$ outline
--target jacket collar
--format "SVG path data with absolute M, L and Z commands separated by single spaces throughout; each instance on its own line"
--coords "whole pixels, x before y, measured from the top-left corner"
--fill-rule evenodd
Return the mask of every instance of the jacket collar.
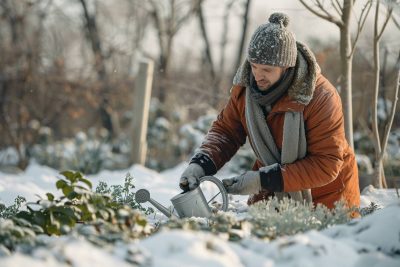
M 297 58 L 295 68 L 295 75 L 292 84 L 285 95 L 275 103 L 271 112 L 303 111 L 305 106 L 307 106 L 312 99 L 315 88 L 317 77 L 320 72 L 320 69 L 317 63 L 314 55 L 307 46 L 297 41 Z M 242 65 L 239 68 L 234 78 L 233 83 L 235 85 L 246 87 L 246 90 L 249 90 L 250 82 L 249 76 L 250 78 L 251 67 L 250 62 L 246 59 Z

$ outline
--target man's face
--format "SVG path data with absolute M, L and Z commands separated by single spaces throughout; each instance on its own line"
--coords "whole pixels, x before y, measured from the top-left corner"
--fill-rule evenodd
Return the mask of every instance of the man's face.
M 252 63 L 251 64 L 252 72 L 258 87 L 261 91 L 265 91 L 267 90 L 275 83 L 279 80 L 286 70 L 287 68 L 278 67 L 267 65 Z

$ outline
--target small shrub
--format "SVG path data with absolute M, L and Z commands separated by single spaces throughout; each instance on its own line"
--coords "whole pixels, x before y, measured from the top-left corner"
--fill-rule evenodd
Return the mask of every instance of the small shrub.
M 132 208 L 132 209 L 136 209 L 141 211 L 148 215 L 155 212 L 152 208 L 145 208 L 139 203 L 136 202 L 135 197 L 135 193 L 131 191 L 135 188 L 133 181 L 133 177 L 128 173 L 125 178 L 124 185 L 113 185 L 109 187 L 106 182 L 100 182 L 98 186 L 96 187 L 95 192 L 100 194 L 107 195 L 111 195 L 112 200 L 117 203 L 121 206 L 126 205 Z
M 325 205 L 317 205 L 315 208 L 312 204 L 304 205 L 291 199 L 285 198 L 280 201 L 276 198 L 273 198 L 266 202 L 258 202 L 249 208 L 250 221 L 252 224 L 252 234 L 260 238 L 274 239 L 279 236 L 286 235 L 293 235 L 300 232 L 304 232 L 313 229 L 320 230 L 335 224 L 342 224 L 348 222 L 350 219 L 349 215 L 352 210 L 346 207 L 344 202 L 337 202 L 334 209 L 330 210 Z
M 87 133 L 81 132 L 77 133 L 75 137 L 56 141 L 51 138 L 51 133 L 49 138 L 41 139 L 40 143 L 34 145 L 30 150 L 30 154 L 39 164 L 49 166 L 56 169 L 71 169 L 79 171 L 86 174 L 92 174 L 97 173 L 103 169 L 119 169 L 128 167 L 130 164 L 128 154 L 130 153 L 129 142 L 125 136 L 112 140 L 109 139 L 109 134 L 106 129 L 97 130 L 92 128 Z
M 227 235 L 228 239 L 232 241 L 236 241 L 250 235 L 262 239 L 274 239 L 283 235 L 292 235 L 313 229 L 320 230 L 336 224 L 342 224 L 350 221 L 349 215 L 353 210 L 346 207 L 343 202 L 337 202 L 335 208 L 331 210 L 321 204 L 315 207 L 312 204 L 306 205 L 287 198 L 280 201 L 274 197 L 266 202 L 260 202 L 250 206 L 247 218 L 241 219 L 237 219 L 228 212 L 221 212 L 214 214 L 206 220 L 200 220 L 196 218 L 186 218 L 174 220 L 170 220 L 160 226 L 160 228 L 166 227 L 172 229 L 187 229 L 199 231 L 209 231 L 213 233 Z
M 57 189 L 61 190 L 63 194 L 60 198 L 55 198 L 53 194 L 47 193 L 47 199 L 41 199 L 34 203 L 28 203 L 27 207 L 28 211 L 21 211 L 16 214 L 16 218 L 20 218 L 40 227 L 47 235 L 60 235 L 69 233 L 74 226 L 78 223 L 99 224 L 110 224 L 121 230 L 136 224 L 143 225 L 147 224 L 146 220 L 141 218 L 129 207 L 120 203 L 116 202 L 108 196 L 91 191 L 92 186 L 91 182 L 83 177 L 81 173 L 67 171 L 61 173 L 65 179 L 59 179 L 56 183 Z
M 7 207 L 2 203 L 0 203 L 0 218 L 4 218 L 6 219 L 11 218 L 17 214 L 22 205 L 22 204 L 26 202 L 26 200 L 25 198 L 21 196 L 16 196 L 18 197 L 14 200 L 14 204 L 8 207 Z
M 1 254 L 8 254 L 13 251 L 19 246 L 32 247 L 36 244 L 36 234 L 43 232 L 41 228 L 34 225 L 25 220 L 17 218 L 10 219 L 6 219 L 0 218 L 0 246 Z
M 371 214 L 377 210 L 379 210 L 381 207 L 376 204 L 377 203 L 371 202 L 369 206 L 360 209 L 360 215 L 363 216 L 363 217 L 368 215 Z

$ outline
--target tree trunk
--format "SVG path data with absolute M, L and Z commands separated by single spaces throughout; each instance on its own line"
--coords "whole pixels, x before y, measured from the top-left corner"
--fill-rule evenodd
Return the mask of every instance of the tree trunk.
M 216 73 L 215 72 L 213 59 L 211 51 L 211 48 L 205 23 L 205 22 L 202 5 L 203 1 L 199 1 L 199 5 L 197 14 L 198 16 L 200 29 L 201 31 L 205 47 L 205 57 L 208 67 L 207 65 L 208 70 L 211 80 L 211 85 L 214 92 L 213 93 L 212 100 L 212 105 L 213 107 L 217 107 L 218 101 L 218 97 L 219 89 L 217 85 Z
M 376 159 L 375 174 L 373 184 L 380 188 L 387 187 L 383 169 L 383 160 L 386 147 L 390 130 L 394 117 L 395 109 L 397 101 L 398 86 L 399 80 L 399 76 L 397 79 L 395 94 L 393 99 L 393 103 L 390 116 L 385 123 L 385 131 L 383 135 L 381 140 L 379 130 L 377 111 L 378 113 L 378 101 L 380 82 L 380 54 L 379 56 L 380 39 L 389 20 L 391 16 L 393 9 L 389 8 L 387 13 L 386 18 L 381 29 L 378 28 L 380 6 L 380 2 L 377 0 L 376 5 L 374 27 L 373 47 L 374 65 L 374 90 L 372 106 L 373 107 L 372 114 L 372 122 L 373 142 L 375 150 L 375 161 Z
M 167 36 L 168 40 L 165 49 L 163 49 L 160 55 L 160 63 L 159 67 L 160 77 L 160 86 L 158 96 L 159 100 L 161 104 L 165 104 L 167 96 L 168 86 L 169 73 L 170 59 L 172 48 L 173 36 Z M 164 115 L 162 111 L 159 115 L 162 116 Z
M 378 24 L 379 6 L 379 1 L 376 6 L 375 21 L 374 33 L 373 48 L 374 72 L 374 91 L 372 101 L 372 122 L 373 142 L 375 153 L 375 159 L 373 183 L 374 187 L 382 188 L 383 186 L 381 177 L 382 165 L 382 159 L 380 159 L 381 150 L 381 146 L 379 134 L 378 121 L 377 114 L 377 110 L 379 87 L 380 60 L 379 53 L 379 48 L 378 29 L 377 22 Z
M 379 98 L 384 100 L 383 103 L 384 117 L 385 115 L 386 119 L 379 123 L 378 121 L 379 132 L 383 134 L 385 126 L 386 125 L 389 114 L 389 108 L 386 99 L 387 99 L 386 92 L 386 87 L 387 75 L 386 77 L 387 69 L 387 64 L 388 50 L 386 46 L 384 49 L 384 53 L 383 58 L 382 67 L 379 74 L 379 83 L 380 87 L 379 94 Z M 383 136 L 382 134 L 380 137 L 380 141 L 382 144 L 383 138 L 382 140 Z
M 246 2 L 244 4 L 245 12 L 244 10 L 243 18 L 242 31 L 239 48 L 237 53 L 237 57 L 236 61 L 235 68 L 233 71 L 232 80 L 235 75 L 237 70 L 241 64 L 242 63 L 243 53 L 244 48 L 245 44 L 246 37 L 248 25 L 249 16 L 249 12 L 250 8 L 251 0 L 246 0 Z
M 350 17 L 353 5 L 353 0 L 344 1 L 342 18 L 343 24 L 340 28 L 340 45 L 341 67 L 340 96 L 341 95 L 344 118 L 345 130 L 346 139 L 351 147 L 354 148 L 353 139 L 353 126 L 352 103 L 352 62 L 351 49 L 352 45 L 349 24 L 350 26 Z
M 225 71 L 225 58 L 226 60 L 225 53 L 226 45 L 228 41 L 227 34 L 228 36 L 229 28 L 229 15 L 233 5 L 234 1 L 235 0 L 231 0 L 230 2 L 226 4 L 225 11 L 225 13 L 223 17 L 223 26 L 221 42 L 220 47 L 221 54 L 220 55 L 220 67 L 219 67 L 221 75 L 224 75 Z
M 108 76 L 105 64 L 105 59 L 97 26 L 96 18 L 95 15 L 89 13 L 87 6 L 86 0 L 80 0 L 84 14 L 84 18 L 86 22 L 86 28 L 91 46 L 94 55 L 95 63 L 95 67 L 99 80 L 101 83 L 101 102 L 99 108 L 99 114 L 101 121 L 103 127 L 109 131 L 110 137 L 112 137 L 114 133 L 113 128 L 113 120 L 111 115 L 112 111 L 109 102 L 110 92 L 110 88 L 108 80 Z

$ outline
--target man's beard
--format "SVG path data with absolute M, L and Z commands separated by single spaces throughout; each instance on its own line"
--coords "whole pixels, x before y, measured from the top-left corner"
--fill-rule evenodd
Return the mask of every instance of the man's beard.
M 271 86 L 270 82 L 268 81 L 264 81 L 260 83 L 259 82 L 255 82 L 257 83 L 257 87 L 260 88 L 258 89 L 264 91 L 270 88 Z

